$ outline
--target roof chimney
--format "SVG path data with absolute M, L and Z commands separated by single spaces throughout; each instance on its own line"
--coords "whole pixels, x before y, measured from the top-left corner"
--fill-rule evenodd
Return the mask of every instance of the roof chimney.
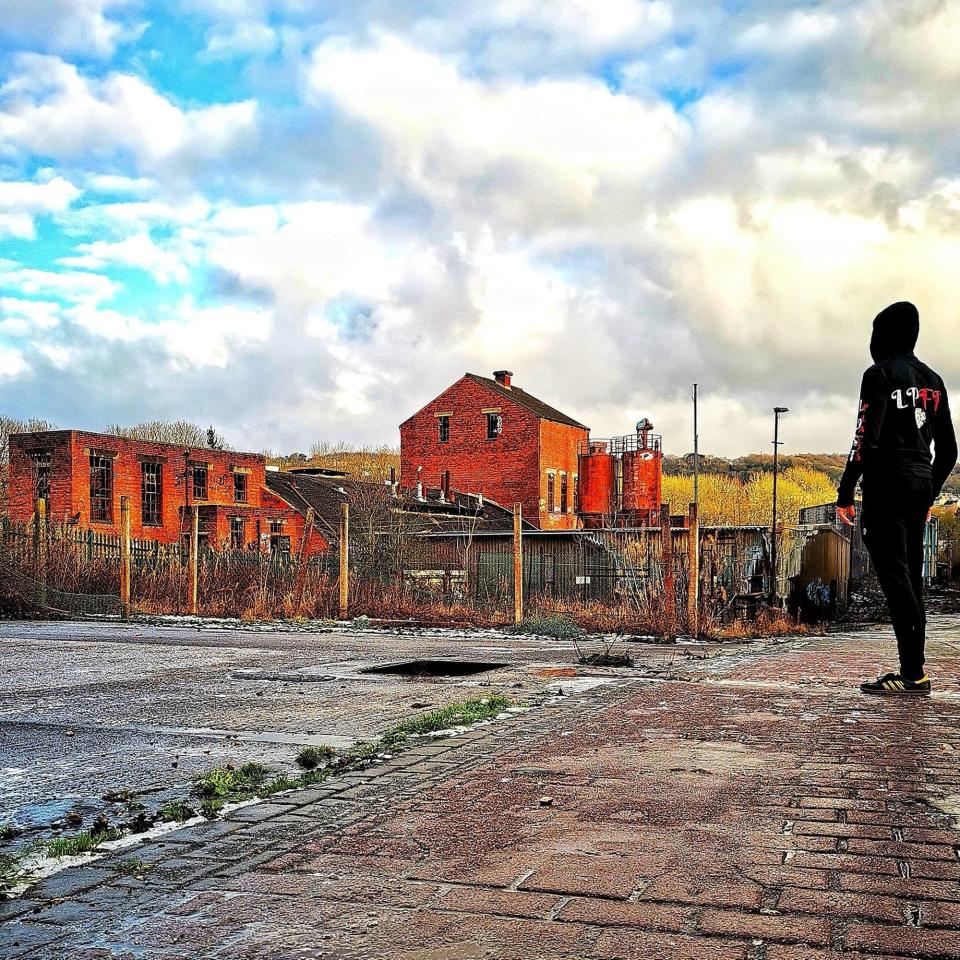
M 494 377 L 497 383 L 508 389 L 511 388 L 512 371 L 504 370 L 494 371 Z

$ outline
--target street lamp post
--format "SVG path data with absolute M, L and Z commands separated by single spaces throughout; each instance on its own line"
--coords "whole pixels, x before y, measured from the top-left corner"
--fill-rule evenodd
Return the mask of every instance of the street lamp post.
M 775 419 L 775 433 L 773 443 L 774 447 L 773 462 L 773 495 L 772 518 L 771 557 L 771 577 L 769 601 L 771 605 L 777 604 L 777 491 L 778 469 L 778 447 L 781 442 L 778 438 L 779 424 L 779 418 L 782 413 L 789 412 L 787 407 L 774 407 Z

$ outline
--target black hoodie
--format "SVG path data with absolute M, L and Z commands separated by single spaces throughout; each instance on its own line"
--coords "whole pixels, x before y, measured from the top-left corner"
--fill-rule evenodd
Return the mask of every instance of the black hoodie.
M 919 334 L 919 314 L 912 302 L 898 302 L 887 307 L 874 318 L 869 351 L 875 363 L 863 373 L 857 423 L 848 459 L 838 487 L 837 506 L 851 506 L 857 480 L 862 477 L 861 485 L 865 494 L 894 493 L 898 478 L 929 478 L 931 482 L 931 503 L 940 493 L 942 486 L 957 460 L 957 444 L 951 419 L 946 388 L 940 376 L 915 356 L 913 350 Z

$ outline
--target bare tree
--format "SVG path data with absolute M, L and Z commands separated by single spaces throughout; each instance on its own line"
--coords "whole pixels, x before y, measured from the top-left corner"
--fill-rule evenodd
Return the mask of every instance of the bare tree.
M 8 504 L 9 465 L 9 438 L 11 434 L 29 432 L 38 432 L 56 429 L 56 425 L 49 421 L 37 418 L 23 419 L 12 418 L 0 415 L 0 515 L 6 515 Z
M 155 420 L 142 422 L 132 426 L 126 427 L 115 423 L 107 424 L 104 429 L 105 433 L 123 438 L 173 444 L 185 447 L 204 447 L 227 450 L 232 449 L 212 425 L 205 429 L 189 421 L 182 420 L 172 421 Z

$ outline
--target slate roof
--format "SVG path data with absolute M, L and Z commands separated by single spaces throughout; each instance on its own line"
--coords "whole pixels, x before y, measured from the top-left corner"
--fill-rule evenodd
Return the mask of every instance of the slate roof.
M 454 502 L 441 500 L 439 490 L 426 490 L 424 500 L 419 501 L 408 494 L 393 500 L 386 485 L 348 479 L 270 470 L 266 474 L 266 488 L 304 516 L 309 508 L 313 508 L 318 525 L 334 536 L 338 536 L 342 503 L 349 502 L 355 510 L 357 505 L 375 503 L 381 498 L 395 516 L 402 514 L 415 517 L 409 532 L 464 529 L 467 524 L 488 530 L 513 528 L 513 512 L 486 498 L 480 507 L 476 495 L 453 492 Z
M 520 388 L 515 386 L 505 387 L 493 379 L 468 373 L 468 377 L 507 399 L 511 400 L 531 411 L 540 418 L 586 430 L 589 428 Z

